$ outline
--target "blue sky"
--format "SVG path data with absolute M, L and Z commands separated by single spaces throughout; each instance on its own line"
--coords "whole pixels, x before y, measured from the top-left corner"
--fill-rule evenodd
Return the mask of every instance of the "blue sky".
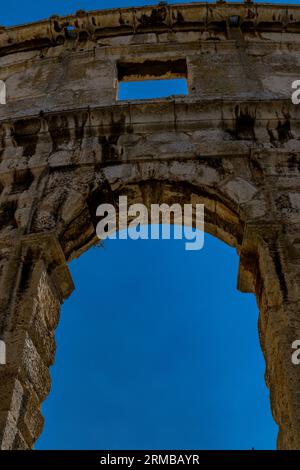
M 264 383 L 264 363 L 258 342 L 257 325 L 258 312 L 254 296 L 239 293 L 236 289 L 238 265 L 238 258 L 235 251 L 213 237 L 206 235 L 204 249 L 199 252 L 186 252 L 183 241 L 136 241 L 108 240 L 102 248 L 93 248 L 69 266 L 77 289 L 63 307 L 60 324 L 57 331 L 57 360 L 51 372 L 53 383 L 51 393 L 42 407 L 46 422 L 44 432 L 35 447 L 39 449 L 275 449 L 277 428 L 271 416 L 268 392 Z M 2 6 L 0 23 L 4 25 L 18 24 L 45 18 L 53 14 L 68 14 L 80 9 L 97 9 L 158 3 L 154 1 L 117 0 L 113 1 L 31 0 L 11 0 Z
M 277 429 L 271 417 L 267 390 L 264 383 L 264 364 L 258 341 L 257 328 L 257 309 L 254 296 L 239 293 L 236 289 L 238 258 L 235 251 L 213 237 L 206 235 L 204 249 L 198 252 L 185 252 L 184 241 L 148 241 L 108 240 L 102 248 L 94 248 L 70 265 L 77 290 L 64 306 L 57 334 L 58 345 L 56 363 L 52 370 L 53 388 L 43 407 L 46 423 L 45 429 L 37 445 L 38 449 L 246 449 L 275 448 Z

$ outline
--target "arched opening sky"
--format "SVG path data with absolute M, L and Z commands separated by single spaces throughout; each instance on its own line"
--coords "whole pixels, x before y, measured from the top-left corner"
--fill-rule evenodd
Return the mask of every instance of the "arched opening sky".
M 93 248 L 71 264 L 71 271 L 77 289 L 63 307 L 61 320 L 57 333 L 58 346 L 55 365 L 52 370 L 53 389 L 43 407 L 46 422 L 45 429 L 37 445 L 38 449 L 250 449 L 276 449 L 277 427 L 271 417 L 268 392 L 264 382 L 264 363 L 258 340 L 257 323 L 258 312 L 254 295 L 237 292 L 238 257 L 234 249 L 206 233 L 204 248 L 200 251 L 184 251 L 184 240 L 138 240 L 107 240 L 102 248 Z

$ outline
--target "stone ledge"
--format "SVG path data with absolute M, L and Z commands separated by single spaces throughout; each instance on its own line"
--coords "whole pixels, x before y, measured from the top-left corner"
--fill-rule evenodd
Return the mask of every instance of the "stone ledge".
M 20 51 L 38 49 L 59 45 L 76 40 L 83 42 L 89 39 L 94 41 L 101 38 L 153 32 L 184 31 L 206 30 L 226 33 L 229 28 L 233 27 L 230 17 L 239 17 L 238 24 L 242 32 L 285 32 L 300 33 L 300 7 L 296 5 L 261 4 L 223 3 L 211 4 L 200 3 L 148 6 L 137 8 L 130 8 L 94 11 L 87 12 L 79 11 L 74 15 L 62 17 L 55 15 L 48 20 L 2 29 L 0 33 L 0 51 L 4 54 Z

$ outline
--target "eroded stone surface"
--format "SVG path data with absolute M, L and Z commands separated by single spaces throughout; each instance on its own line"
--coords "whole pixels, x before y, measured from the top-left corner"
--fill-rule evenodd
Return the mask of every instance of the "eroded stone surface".
M 0 336 L 7 342 L 8 364 L 0 369 L 0 441 L 2 449 L 32 448 L 44 425 L 39 406 L 50 389 L 49 366 L 53 363 L 55 351 L 54 331 L 59 319 L 59 306 L 74 288 L 66 264 L 96 243 L 96 208 L 100 203 L 117 201 L 119 195 L 127 195 L 130 203 L 205 203 L 205 229 L 238 250 L 240 257 L 239 290 L 255 293 L 260 311 L 259 332 L 266 363 L 266 381 L 269 388 L 273 415 L 279 426 L 278 448 L 300 449 L 300 410 L 299 369 L 291 363 L 291 343 L 300 337 L 299 319 L 300 241 L 300 108 L 291 103 L 291 83 L 300 77 L 300 6 L 218 4 L 191 4 L 123 9 L 76 14 L 65 18 L 55 17 L 39 23 L 0 30 L 0 79 L 7 81 L 8 104 L 0 107 Z M 184 77 L 188 79 L 189 95 L 156 100 L 117 102 L 118 79 Z

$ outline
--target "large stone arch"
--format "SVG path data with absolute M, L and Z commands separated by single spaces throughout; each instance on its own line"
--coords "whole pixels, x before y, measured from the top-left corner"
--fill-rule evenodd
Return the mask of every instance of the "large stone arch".
M 279 426 L 278 448 L 300 449 L 300 417 L 299 368 L 291 362 L 293 340 L 300 339 L 299 308 L 300 207 L 299 184 L 299 110 L 290 101 L 290 88 L 296 72 L 300 73 L 299 38 L 300 7 L 266 5 L 192 4 L 84 13 L 4 30 L 0 34 L 0 63 L 8 94 L 7 106 L 0 108 L 0 335 L 7 345 L 7 364 L 0 367 L 0 440 L 2 449 L 30 449 L 41 432 L 43 421 L 39 408 L 50 387 L 49 366 L 53 363 L 55 350 L 54 331 L 58 321 L 60 305 L 74 288 L 66 263 L 96 243 L 95 209 L 101 202 L 115 201 L 121 193 L 129 196 L 129 202 L 201 202 L 205 204 L 206 230 L 237 249 L 240 259 L 238 286 L 240 290 L 255 293 L 260 312 L 259 329 L 262 348 L 266 361 L 266 381 L 270 390 L 272 413 Z M 128 74 L 147 79 L 150 70 L 163 77 L 185 72 L 189 85 L 189 95 L 149 101 L 117 102 L 116 82 Z

